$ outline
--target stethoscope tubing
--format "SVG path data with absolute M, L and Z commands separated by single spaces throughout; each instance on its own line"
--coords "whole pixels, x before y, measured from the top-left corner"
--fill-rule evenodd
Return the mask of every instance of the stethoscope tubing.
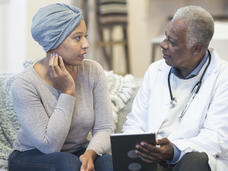
M 179 116 L 179 117 L 181 120 L 188 109 L 191 103 L 195 97 L 196 95 L 199 91 L 201 87 L 202 81 L 207 70 L 211 62 L 211 54 L 209 50 L 208 49 L 208 54 L 209 60 L 200 78 L 200 80 L 196 83 L 191 91 L 192 94 L 186 106 Z M 168 75 L 168 85 L 170 97 L 171 102 L 170 102 L 172 106 L 175 106 L 176 102 L 176 100 L 172 93 L 172 91 L 170 82 L 171 68 Z

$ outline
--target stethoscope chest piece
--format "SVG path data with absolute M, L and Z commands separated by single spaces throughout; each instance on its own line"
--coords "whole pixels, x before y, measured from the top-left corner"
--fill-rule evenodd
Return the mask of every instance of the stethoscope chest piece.
M 173 98 L 170 102 L 170 108 L 174 108 L 176 106 L 177 102 L 175 98 Z
M 191 92 L 192 93 L 191 97 L 186 105 L 184 109 L 181 113 L 179 117 L 180 119 L 181 120 L 185 114 L 194 98 L 199 91 L 199 90 L 201 86 L 202 81 L 206 71 L 210 64 L 211 60 L 211 55 L 209 49 L 208 51 L 208 56 L 209 60 L 201 76 L 199 81 L 196 83 Z M 173 96 L 170 82 L 171 68 L 168 75 L 168 85 L 170 97 L 170 107 L 171 109 L 175 107 L 177 103 L 177 102 L 174 96 Z

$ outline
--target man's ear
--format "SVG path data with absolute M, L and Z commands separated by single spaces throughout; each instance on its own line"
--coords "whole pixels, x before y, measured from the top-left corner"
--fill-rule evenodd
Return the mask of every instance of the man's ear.
M 196 55 L 202 54 L 205 50 L 203 49 L 205 49 L 203 45 L 199 44 L 194 44 L 196 45 L 193 45 L 192 49 L 194 57 Z

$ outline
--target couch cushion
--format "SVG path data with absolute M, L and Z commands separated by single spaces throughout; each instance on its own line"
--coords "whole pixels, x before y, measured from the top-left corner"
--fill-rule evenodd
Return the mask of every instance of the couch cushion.
M 12 150 L 13 141 L 15 140 L 16 135 L 16 131 L 19 127 L 15 112 L 14 112 L 10 89 L 11 89 L 12 82 L 15 80 L 16 76 L 15 74 L 3 73 L 4 74 L 0 74 L 0 159 L 7 159 L 8 155 Z
M 105 74 L 107 78 L 108 85 L 108 89 L 110 94 L 110 98 L 112 103 L 113 113 L 113 117 L 116 125 L 118 123 L 119 111 L 124 110 L 122 109 L 126 108 L 126 104 L 135 96 L 135 92 L 138 88 L 139 85 L 138 85 L 136 80 L 131 74 L 123 76 L 116 74 L 112 71 L 106 71 Z

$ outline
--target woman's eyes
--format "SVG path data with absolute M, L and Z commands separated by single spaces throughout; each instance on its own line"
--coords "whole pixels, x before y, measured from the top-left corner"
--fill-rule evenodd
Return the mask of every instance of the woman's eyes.
M 74 39 L 78 41 L 80 41 L 81 37 L 82 36 L 75 36 Z
M 83 36 L 79 36 L 75 36 L 74 39 L 78 41 L 80 41 Z M 86 35 L 84 36 L 87 40 L 88 36 L 88 35 Z

